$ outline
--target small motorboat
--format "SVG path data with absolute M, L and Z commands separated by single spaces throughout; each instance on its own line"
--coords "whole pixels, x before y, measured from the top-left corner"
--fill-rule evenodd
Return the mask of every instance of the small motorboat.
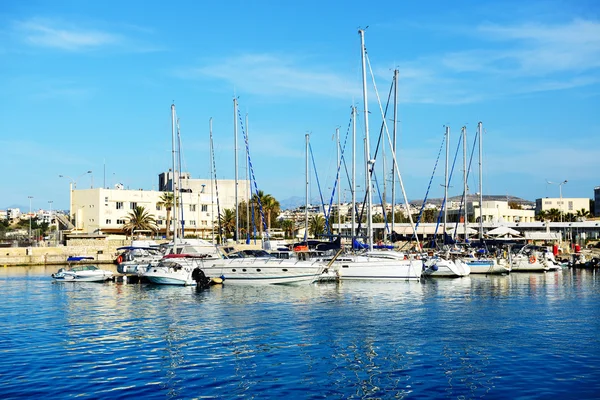
M 55 273 L 51 275 L 54 280 L 59 281 L 82 282 L 102 282 L 114 279 L 114 273 L 111 271 L 100 269 L 96 266 L 92 265 L 80 265 L 70 266 L 67 268 L 61 268 Z M 72 256 L 67 259 L 68 263 L 89 260 L 93 260 L 93 257 L 77 256 Z

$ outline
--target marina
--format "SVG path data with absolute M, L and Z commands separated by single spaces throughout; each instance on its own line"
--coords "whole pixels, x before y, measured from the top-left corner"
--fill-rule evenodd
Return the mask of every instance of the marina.
M 297 286 L 258 286 L 217 285 L 206 288 L 107 283 L 54 284 L 50 276 L 56 267 L 0 268 L 0 294 L 4 300 L 0 393 L 4 399 L 43 397 L 48 398 L 199 398 L 279 398 L 283 396 L 301 398 L 596 398 L 600 387 L 600 343 L 597 338 L 600 295 L 599 271 L 567 268 L 545 273 L 521 273 L 406 282 L 351 281 Z

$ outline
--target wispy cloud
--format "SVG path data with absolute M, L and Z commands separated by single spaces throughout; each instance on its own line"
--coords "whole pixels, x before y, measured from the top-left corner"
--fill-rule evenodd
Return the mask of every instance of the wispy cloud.
M 32 18 L 26 20 L 16 21 L 11 25 L 10 37 L 19 43 L 34 48 L 43 48 L 69 52 L 78 52 L 104 50 L 108 49 L 121 51 L 141 53 L 160 51 L 164 50 L 159 46 L 147 43 L 140 35 L 150 35 L 154 33 L 151 29 L 129 24 L 113 26 L 111 30 L 92 27 L 87 26 L 95 23 L 74 23 L 60 19 Z M 96 21 L 95 25 L 106 25 Z
M 120 43 L 123 39 L 120 35 L 96 30 L 92 30 L 78 27 L 68 24 L 63 24 L 57 21 L 38 19 L 31 19 L 31 20 L 16 22 L 14 26 L 16 34 L 26 43 L 33 46 L 61 49 L 61 50 L 74 51 L 93 49 Z
M 358 84 L 351 78 L 326 70 L 315 68 L 311 69 L 305 67 L 307 61 L 289 55 L 285 56 L 270 54 L 244 54 L 237 56 L 223 59 L 214 63 L 206 63 L 203 67 L 180 69 L 175 73 L 181 78 L 217 78 L 228 82 L 233 86 L 249 93 L 265 95 L 284 95 L 290 97 L 309 95 L 318 95 L 337 98 L 347 98 L 360 95 Z
M 451 93 L 453 98 L 463 98 L 460 94 L 466 95 L 467 102 L 476 101 L 482 98 L 474 93 L 485 93 L 485 97 L 498 97 L 523 93 L 568 89 L 596 84 L 600 81 L 600 22 L 577 19 L 567 23 L 559 24 L 517 24 L 503 26 L 489 23 L 478 26 L 475 31 L 479 48 L 455 52 L 448 52 L 436 57 L 425 57 L 404 64 L 404 70 L 420 72 L 415 76 L 411 76 L 412 85 L 417 89 L 433 87 L 447 89 L 443 93 Z

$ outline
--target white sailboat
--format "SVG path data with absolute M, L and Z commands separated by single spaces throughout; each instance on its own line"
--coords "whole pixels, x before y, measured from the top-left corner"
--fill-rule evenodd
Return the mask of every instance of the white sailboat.
M 365 149 L 367 169 L 366 174 L 367 200 L 367 225 L 369 249 L 366 253 L 343 255 L 331 260 L 331 265 L 337 268 L 341 280 L 385 280 L 389 281 L 402 280 L 419 280 L 422 273 L 422 264 L 421 260 L 410 259 L 403 254 L 395 251 L 373 250 L 372 206 L 371 178 L 369 173 L 374 166 L 374 160 L 370 160 L 369 140 L 368 109 L 366 78 L 366 59 L 364 40 L 364 30 L 359 30 L 361 41 L 361 57 L 362 63 L 363 95 L 365 133 Z M 353 215 L 354 213 L 354 195 L 355 185 L 353 168 Z M 353 129 L 353 142 L 355 142 L 355 129 Z M 353 217 L 352 233 L 355 234 Z M 395 152 L 392 148 L 392 154 L 395 160 Z M 352 160 L 355 164 L 355 153 Z
M 431 277 L 459 277 L 468 276 L 471 272 L 470 267 L 465 263 L 461 262 L 457 262 L 449 257 L 447 253 L 443 255 L 437 254 L 427 259 L 423 263 L 423 275 Z M 446 238 L 447 217 L 448 181 L 448 173 L 450 128 L 446 126 L 446 148 L 444 196 L 444 215 L 443 226 L 444 238 Z
M 150 282 L 155 284 L 168 285 L 192 285 L 196 284 L 193 275 L 193 271 L 196 266 L 188 263 L 183 263 L 177 262 L 173 256 L 181 255 L 183 250 L 182 243 L 178 240 L 179 232 L 178 200 L 179 196 L 178 186 L 176 181 L 180 171 L 176 168 L 175 155 L 176 142 L 175 135 L 175 127 L 176 123 L 175 110 L 175 105 L 171 104 L 172 131 L 172 165 L 173 163 L 172 189 L 174 194 L 173 215 L 175 216 L 174 221 L 174 239 L 172 245 L 168 251 L 169 255 L 164 258 L 156 265 L 152 265 L 143 272 L 142 276 Z

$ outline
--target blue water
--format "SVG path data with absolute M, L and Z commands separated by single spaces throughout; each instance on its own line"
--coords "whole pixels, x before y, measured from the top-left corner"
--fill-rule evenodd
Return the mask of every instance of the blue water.
M 475 275 L 465 278 L 393 283 L 359 282 L 297 286 L 239 287 L 223 285 L 200 291 L 193 287 L 174 287 L 113 283 L 53 283 L 49 276 L 57 267 L 0 268 L 0 399 L 23 398 L 142 398 L 146 399 L 197 398 L 301 399 L 474 398 L 500 399 L 513 398 L 600 398 L 600 275 L 592 271 L 566 269 L 559 272 L 489 277 Z

